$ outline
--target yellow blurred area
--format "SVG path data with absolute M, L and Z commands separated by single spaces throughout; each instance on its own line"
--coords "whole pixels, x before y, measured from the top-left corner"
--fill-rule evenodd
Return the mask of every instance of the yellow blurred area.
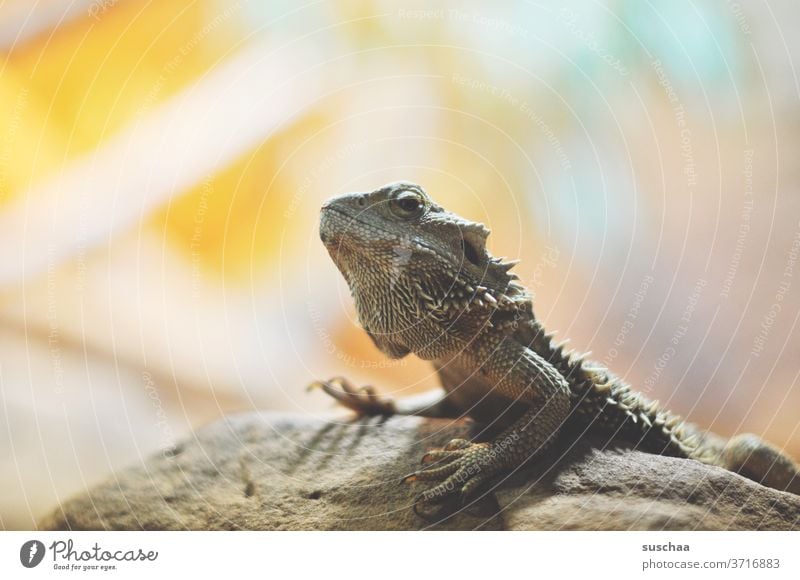
M 38 175 L 37 167 L 47 168 L 51 171 L 62 160 L 67 149 L 65 136 L 51 123 L 47 122 L 44 113 L 47 109 L 47 97 L 32 93 L 25 80 L 25 76 L 14 70 L 4 70 L 0 79 L 0 101 L 9 105 L 0 108 L 0 131 L 4 137 L 0 152 L 0 163 L 3 169 L 0 184 L 0 204 L 4 203 L 21 193 Z
M 6 195 L 10 198 L 37 179 L 52 172 L 72 157 L 90 151 L 108 137 L 196 79 L 239 46 L 243 30 L 236 17 L 210 18 L 209 3 L 189 0 L 176 0 L 168 2 L 119 2 L 105 12 L 100 21 L 86 15 L 63 25 L 54 33 L 42 34 L 13 46 L 0 53 L 4 63 L 0 86 L 3 102 L 19 103 L 13 107 L 0 109 L 0 128 L 5 135 L 13 127 L 14 143 L 5 162 L 10 169 Z
M 252 273 L 253 264 L 270 263 L 276 259 L 284 233 L 285 213 L 297 187 L 295 176 L 283 168 L 286 156 L 303 142 L 311 138 L 324 126 L 325 118 L 319 115 L 309 114 L 290 126 L 290 130 L 280 132 L 221 171 L 207 178 L 153 215 L 153 227 L 165 232 L 169 241 L 182 250 L 212 275 L 221 275 L 235 284 L 245 282 Z

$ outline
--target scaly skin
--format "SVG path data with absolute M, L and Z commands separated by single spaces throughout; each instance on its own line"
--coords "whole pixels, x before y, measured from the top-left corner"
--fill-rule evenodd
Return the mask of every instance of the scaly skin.
M 435 364 L 444 390 L 397 402 L 380 397 L 371 387 L 355 389 L 343 378 L 314 383 L 343 404 L 361 414 L 411 414 L 434 417 L 471 416 L 501 432 L 490 442 L 454 441 L 425 455 L 422 468 L 405 480 L 434 482 L 418 499 L 414 508 L 423 514 L 452 498 L 467 500 L 482 484 L 540 454 L 558 435 L 591 430 L 632 442 L 639 448 L 655 453 L 694 459 L 731 470 L 771 487 L 800 495 L 800 475 L 793 461 L 753 435 L 740 435 L 729 440 L 701 431 L 634 391 L 606 369 L 573 354 L 553 342 L 534 316 L 531 297 L 510 271 L 514 264 L 493 257 L 486 249 L 487 228 L 441 209 L 418 185 L 401 181 L 368 193 L 344 194 L 326 202 L 321 210 L 320 237 L 350 287 L 361 324 L 380 350 L 395 359 L 412 353 Z

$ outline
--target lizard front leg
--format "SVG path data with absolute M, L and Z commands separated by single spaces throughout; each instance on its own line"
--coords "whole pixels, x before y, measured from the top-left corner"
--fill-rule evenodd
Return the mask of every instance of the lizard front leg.
M 431 389 L 419 394 L 401 398 L 396 400 L 379 395 L 372 386 L 354 387 L 346 378 L 336 377 L 326 381 L 317 381 L 308 386 L 309 390 L 317 388 L 321 389 L 340 404 L 355 412 L 359 416 L 376 416 L 413 415 L 431 418 L 457 418 L 461 416 L 457 408 L 448 400 L 446 392 L 442 389 Z
M 484 483 L 501 473 L 512 470 L 544 450 L 554 439 L 570 410 L 570 390 L 566 380 L 555 368 L 536 353 L 509 337 L 490 335 L 479 337 L 467 346 L 461 356 L 492 384 L 495 394 L 527 403 L 530 407 L 518 420 L 491 442 L 475 443 L 460 439 L 453 440 L 442 449 L 429 451 L 423 458 L 424 467 L 406 478 L 405 482 L 422 481 L 439 481 L 440 483 L 420 494 L 415 501 L 415 511 L 421 515 L 432 505 L 441 504 L 453 496 L 465 501 Z

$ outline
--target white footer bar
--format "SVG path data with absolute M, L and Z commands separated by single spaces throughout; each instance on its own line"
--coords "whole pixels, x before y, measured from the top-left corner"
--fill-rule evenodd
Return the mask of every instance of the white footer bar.
M 190 573 L 214 578 L 256 573 L 258 578 L 270 578 L 270 574 L 297 574 L 304 578 L 345 579 L 373 578 L 386 579 L 447 578 L 552 578 L 552 574 L 581 574 L 583 578 L 682 577 L 724 578 L 800 578 L 800 532 L 358 532 L 31 532 L 0 532 L 0 578 L 115 578 L 170 577 Z

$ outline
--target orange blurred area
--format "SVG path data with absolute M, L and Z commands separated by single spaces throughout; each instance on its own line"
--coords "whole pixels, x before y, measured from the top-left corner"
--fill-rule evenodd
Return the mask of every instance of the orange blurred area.
M 769 4 L 676 1 L 655 6 L 630 0 L 597 3 L 447 2 L 443 4 L 333 1 L 300 6 L 292 2 L 97 0 L 27 2 L 0 3 L 0 398 L 7 428 L 0 431 L 0 528 L 30 528 L 59 501 L 178 440 L 195 428 L 229 413 L 263 409 L 322 415 L 335 409 L 323 396 L 303 390 L 310 381 L 340 374 L 400 397 L 437 384 L 430 365 L 411 357 L 390 362 L 358 326 L 347 288 L 317 238 L 318 207 L 328 196 L 403 179 L 419 182 L 444 207 L 490 226 L 493 254 L 523 259 L 516 271 L 536 296 L 536 314 L 549 327 L 676 412 L 720 433 L 755 432 L 800 458 L 798 355 L 800 212 L 800 91 L 796 65 L 800 42 L 788 27 L 800 10 L 791 0 Z

